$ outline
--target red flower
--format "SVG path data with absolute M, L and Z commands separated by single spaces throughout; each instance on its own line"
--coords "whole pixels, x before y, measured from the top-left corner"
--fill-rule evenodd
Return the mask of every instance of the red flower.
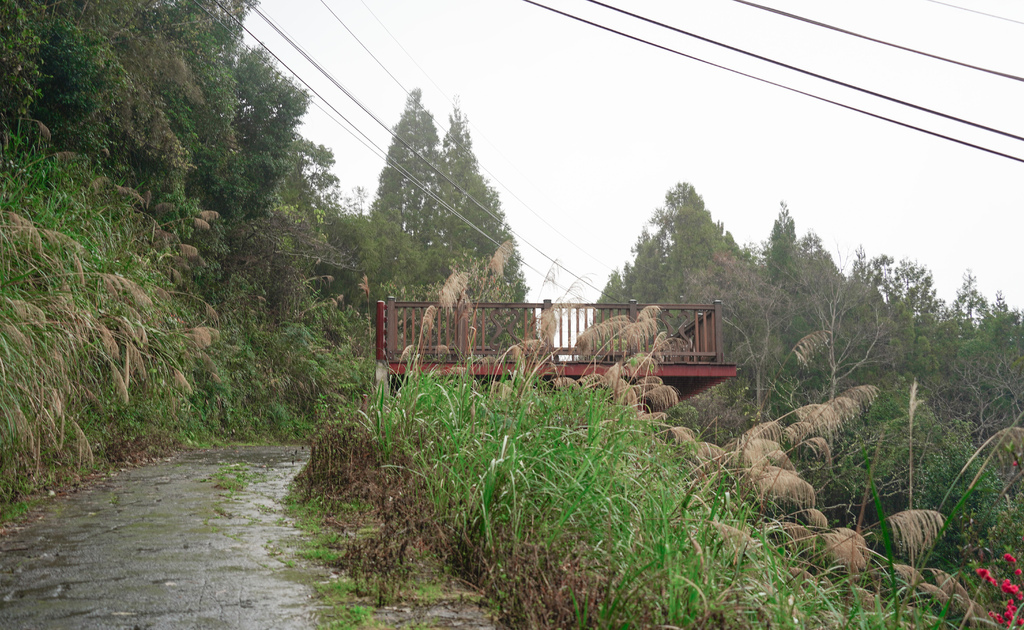
M 1018 576 L 1022 575 L 1023 570 L 1019 568 L 1014 571 L 1014 573 L 1017 577 Z
M 987 580 L 990 576 L 990 573 L 988 569 L 982 568 L 980 568 L 976 570 L 977 575 L 982 578 Z
M 1005 553 L 1003 557 L 1003 559 L 1007 562 L 1011 563 L 1015 563 L 1016 562 L 1016 558 L 1009 553 Z

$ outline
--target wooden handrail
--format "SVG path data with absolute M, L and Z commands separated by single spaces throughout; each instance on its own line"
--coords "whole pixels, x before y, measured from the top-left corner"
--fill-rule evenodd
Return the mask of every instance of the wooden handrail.
M 378 302 L 377 331 L 377 354 L 379 360 L 399 362 L 405 349 L 411 346 L 417 353 L 434 361 L 453 362 L 472 356 L 500 360 L 514 345 L 548 336 L 542 343 L 543 350 L 554 363 L 615 362 L 637 353 L 653 352 L 651 338 L 635 349 L 614 344 L 595 354 L 583 354 L 575 346 L 577 337 L 590 327 L 622 315 L 633 323 L 649 305 L 634 301 L 624 304 L 552 304 L 549 300 L 542 303 L 461 303 L 452 308 L 443 308 L 438 303 L 401 301 L 389 296 L 385 302 Z M 722 305 L 717 301 L 712 304 L 659 304 L 658 329 L 668 336 L 656 354 L 658 362 L 664 364 L 724 364 Z M 430 306 L 434 315 L 424 325 Z

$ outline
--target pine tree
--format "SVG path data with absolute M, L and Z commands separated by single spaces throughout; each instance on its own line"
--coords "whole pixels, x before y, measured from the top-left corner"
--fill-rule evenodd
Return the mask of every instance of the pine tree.
M 666 193 L 665 205 L 655 211 L 633 248 L 634 260 L 625 266 L 622 273 L 622 284 L 628 297 L 642 301 L 678 301 L 680 295 L 689 289 L 692 277 L 711 263 L 716 254 L 725 253 L 738 256 L 739 250 L 732 236 L 720 222 L 714 222 L 702 199 L 691 184 L 679 183 Z
M 503 243 L 512 238 L 497 191 L 492 187 L 480 171 L 478 160 L 473 152 L 468 120 L 457 104 L 449 118 L 449 128 L 443 140 L 441 159 L 443 170 L 451 182 L 442 179 L 440 187 L 442 199 L 479 230 L 448 211 L 438 222 L 438 239 L 453 251 L 476 258 L 490 257 L 497 247 L 494 242 Z M 525 295 L 525 280 L 522 276 L 519 256 L 515 255 L 506 263 L 504 274 L 507 282 L 521 286 Z
M 797 253 L 797 239 L 794 221 L 789 212 L 787 204 L 783 201 L 780 205 L 780 211 L 768 240 L 764 247 L 764 257 L 770 279 L 774 284 L 779 285 L 791 280 L 795 274 L 795 268 Z
M 431 115 L 421 104 L 421 90 L 415 89 L 410 94 L 404 111 L 394 131 L 397 138 L 393 139 L 388 151 L 388 162 L 380 174 L 377 196 L 371 207 L 371 214 L 375 219 L 394 222 L 415 241 L 427 247 L 433 243 L 433 226 L 438 216 L 439 207 L 429 193 L 438 193 L 437 176 L 428 163 L 437 164 L 438 134 Z
M 422 287 L 443 280 L 461 260 L 490 258 L 498 247 L 511 237 L 497 193 L 483 176 L 473 150 L 466 117 L 457 106 L 449 118 L 450 127 L 441 144 L 431 115 L 421 105 L 421 90 L 410 93 L 404 112 L 394 130 L 397 137 L 389 147 L 388 162 L 380 174 L 377 195 L 371 207 L 368 237 L 361 248 L 366 273 L 383 282 L 392 281 L 395 286 Z M 516 253 L 504 266 L 504 277 L 521 300 L 525 293 L 525 281 L 520 268 L 521 260 Z

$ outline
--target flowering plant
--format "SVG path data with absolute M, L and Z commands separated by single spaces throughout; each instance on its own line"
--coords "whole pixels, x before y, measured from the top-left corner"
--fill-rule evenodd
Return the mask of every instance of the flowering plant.
M 1018 616 L 1018 607 L 1015 602 L 1024 600 L 1024 588 L 1017 584 L 1013 584 L 1009 578 L 1004 578 L 1001 583 L 993 574 L 991 570 L 984 568 L 979 568 L 975 571 L 979 578 L 1000 589 L 1002 594 L 1010 596 L 1002 613 L 991 611 L 987 614 L 998 624 L 1003 625 L 1009 628 L 1015 626 L 1024 627 L 1024 617 Z M 1002 559 L 1012 569 L 1013 575 L 1019 578 L 1022 574 L 1022 569 L 1016 567 L 1016 559 L 1011 553 L 1005 553 Z

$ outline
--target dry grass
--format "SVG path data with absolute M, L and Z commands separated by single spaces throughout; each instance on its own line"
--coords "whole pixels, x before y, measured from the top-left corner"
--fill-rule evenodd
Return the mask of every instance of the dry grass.
M 679 392 L 675 387 L 664 385 L 660 385 L 642 394 L 644 402 L 650 410 L 656 412 L 665 411 L 679 403 Z
M 495 251 L 488 264 L 489 270 L 498 276 L 504 275 L 504 268 L 507 262 L 514 253 L 514 243 L 511 239 L 506 241 Z
M 821 437 L 812 437 L 804 440 L 798 445 L 806 451 L 812 456 L 825 462 L 828 466 L 832 466 L 832 455 L 831 448 L 827 440 Z
M 667 428 L 664 432 L 668 437 L 671 440 L 677 443 L 697 443 L 697 436 L 693 431 L 685 427 L 678 426 Z
M 820 511 L 814 508 L 808 508 L 793 514 L 804 520 L 809 526 L 821 529 L 826 529 L 828 526 L 828 521 L 825 515 Z
M 624 337 L 624 333 L 632 324 L 627 315 L 619 315 L 607 319 L 589 327 L 577 337 L 575 348 L 580 355 L 593 356 L 610 349 L 613 344 Z
M 467 292 L 469 277 L 467 273 L 459 271 L 453 271 L 446 280 L 439 293 L 439 306 L 444 309 L 451 311 L 457 305 L 468 300 Z
M 857 416 L 874 400 L 878 393 L 878 388 L 868 385 L 849 389 L 826 403 L 805 405 L 778 419 L 781 420 L 791 415 L 796 415 L 798 421 L 784 428 L 784 436 L 790 444 L 798 444 L 812 437 L 822 437 L 832 441 L 846 423 Z
M 0 212 L 0 276 L 6 279 L 0 287 L 0 414 L 0 471 L 8 482 L 28 475 L 51 465 L 65 469 L 92 465 L 95 455 L 81 420 L 93 411 L 118 415 L 117 407 L 135 402 L 136 395 L 158 400 L 178 399 L 191 389 L 180 369 L 199 359 L 193 348 L 197 337 L 205 348 L 216 339 L 216 329 L 189 329 L 181 316 L 191 317 L 165 289 L 154 287 L 149 245 L 151 229 L 141 214 L 121 207 L 128 220 L 117 224 L 97 215 L 92 222 L 74 222 L 73 217 L 91 207 L 108 182 L 102 177 L 82 182 L 80 195 L 56 195 L 43 206 L 35 199 L 19 199 L 22 187 L 3 199 L 6 208 L 19 203 L 26 210 Z M 50 223 L 40 225 L 27 217 L 39 210 L 50 212 Z M 76 238 L 64 232 L 56 218 L 83 231 Z M 120 191 L 134 202 L 147 203 L 146 198 L 133 190 Z M 207 309 L 204 316 L 216 322 L 216 311 Z M 166 380 L 149 378 L 159 372 L 170 376 Z M 150 293 L 161 295 L 160 304 L 153 303 Z M 21 492 L 5 484 L 2 492 Z M 0 500 L 8 501 L 16 498 L 5 493 Z M 80 168 L 77 160 L 67 168 Z
M 573 388 L 578 387 L 578 382 L 573 378 L 561 376 L 563 377 L 556 377 L 551 380 L 552 387 L 556 389 Z
M 886 521 L 892 529 L 895 540 L 913 556 L 924 552 L 933 544 L 942 528 L 944 521 L 942 514 L 933 510 L 906 510 L 889 516 Z
M 816 495 L 813 487 L 793 471 L 778 466 L 762 464 L 749 470 L 748 475 L 758 490 L 761 497 L 770 497 L 777 501 L 787 502 L 799 508 L 813 507 L 816 501 Z
M 783 431 L 782 426 L 778 421 L 760 422 L 744 433 L 744 439 L 765 439 L 780 442 L 783 436 Z
M 793 351 L 799 362 L 804 366 L 808 365 L 812 357 L 823 347 L 827 344 L 830 339 L 829 331 L 819 330 L 806 335 L 795 344 Z
M 724 449 L 710 442 L 701 441 L 697 443 L 695 453 L 699 458 L 708 461 L 716 461 L 720 462 L 724 460 L 726 453 Z
M 819 536 L 825 544 L 825 553 L 835 562 L 855 573 L 863 571 L 867 565 L 867 548 L 865 539 L 859 533 L 847 528 L 838 528 L 830 532 L 825 532 Z

